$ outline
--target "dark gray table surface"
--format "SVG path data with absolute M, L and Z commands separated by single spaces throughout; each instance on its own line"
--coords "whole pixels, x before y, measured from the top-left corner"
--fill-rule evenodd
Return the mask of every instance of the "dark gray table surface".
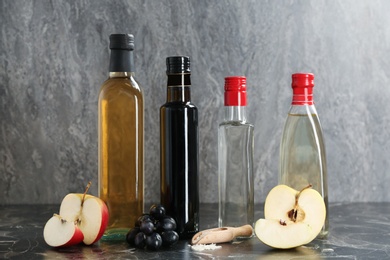
M 47 246 L 43 238 L 43 226 L 53 213 L 58 213 L 59 205 L 20 205 L 0 206 L 0 259 L 12 258 L 17 259 L 390 259 L 390 203 L 344 203 L 344 204 L 330 204 L 330 232 L 328 238 L 324 240 L 316 240 L 305 246 L 290 250 L 274 250 L 263 244 L 255 237 L 240 243 L 229 243 L 221 244 L 221 249 L 210 251 L 193 251 L 187 241 L 181 241 L 169 249 L 162 249 L 158 251 L 134 250 L 125 242 L 117 243 L 99 242 L 91 246 L 76 246 L 68 248 L 56 249 Z M 200 223 L 201 230 L 217 226 L 218 213 L 216 204 L 201 204 Z M 256 219 L 263 217 L 263 205 L 256 205 Z

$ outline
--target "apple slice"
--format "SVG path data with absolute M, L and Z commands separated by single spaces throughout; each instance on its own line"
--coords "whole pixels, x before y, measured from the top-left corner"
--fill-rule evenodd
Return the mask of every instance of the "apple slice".
M 84 238 L 84 236 L 80 229 L 74 222 L 70 222 L 61 217 L 60 215 L 54 214 L 48 221 L 45 225 L 43 234 L 45 242 L 50 246 L 55 247 L 63 247 L 70 246 L 78 244 L 82 242 Z
M 300 191 L 297 191 L 285 185 L 278 185 L 271 190 L 267 196 L 264 208 L 265 219 L 259 219 L 255 225 L 255 231 L 256 235 L 261 241 L 269 246 L 276 248 L 285 249 L 297 247 L 308 243 L 315 239 L 320 232 L 324 224 L 326 215 L 326 210 L 324 201 L 321 195 L 309 185 Z
M 90 195 L 86 194 L 89 188 L 90 184 L 89 183 L 84 194 L 80 194 L 72 193 L 67 195 L 62 201 L 60 208 L 60 215 L 67 220 L 74 221 L 78 226 L 81 230 L 84 235 L 84 244 L 89 245 L 94 243 L 98 241 L 103 235 L 108 223 L 109 216 L 108 209 L 106 205 L 100 198 Z

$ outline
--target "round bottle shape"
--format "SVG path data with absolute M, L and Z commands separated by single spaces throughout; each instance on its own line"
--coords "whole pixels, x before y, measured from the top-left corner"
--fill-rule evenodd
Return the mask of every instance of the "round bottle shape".
M 189 57 L 183 56 L 175 56 L 166 58 L 167 71 L 167 97 L 166 102 L 160 109 L 160 137 L 161 183 L 161 204 L 165 206 L 167 214 L 175 218 L 177 225 L 177 231 L 181 239 L 185 239 L 190 238 L 199 231 L 199 195 L 198 172 L 198 109 L 191 101 L 191 80 L 190 61 Z
M 138 217 L 143 214 L 144 200 L 144 102 L 142 89 L 134 77 L 134 64 L 133 60 L 134 38 L 132 34 L 111 34 L 110 39 L 110 46 L 111 52 L 110 56 L 109 77 L 100 88 L 98 107 L 99 107 L 98 118 L 99 152 L 98 156 L 99 160 L 99 197 L 107 203 L 110 218 L 108 226 L 103 238 L 107 240 L 124 239 L 125 235 L 135 222 Z
M 254 219 L 254 195 L 253 172 L 254 129 L 254 126 L 247 121 L 246 112 L 247 101 L 246 88 L 246 78 L 242 76 L 225 77 L 225 90 L 224 99 L 225 119 L 219 124 L 218 133 L 218 162 L 219 176 L 218 180 L 219 194 L 219 227 L 230 226 L 241 226 L 247 224 L 253 225 Z
M 292 75 L 292 83 L 293 95 L 292 102 L 283 131 L 280 148 L 279 175 L 279 184 L 285 184 L 297 190 L 300 190 L 309 184 L 323 196 L 327 211 L 327 215 L 324 227 L 319 235 L 319 238 L 327 237 L 328 231 L 328 196 L 326 155 L 322 131 L 320 121 L 313 100 L 314 75 L 310 73 L 297 73 Z

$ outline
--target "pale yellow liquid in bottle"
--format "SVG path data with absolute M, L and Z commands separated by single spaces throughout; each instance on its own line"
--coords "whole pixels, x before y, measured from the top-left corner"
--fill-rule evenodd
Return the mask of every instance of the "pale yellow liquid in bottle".
M 134 226 L 135 221 L 143 212 L 143 189 L 144 181 L 143 170 L 144 166 L 143 157 L 143 138 L 144 129 L 143 122 L 144 118 L 143 113 L 143 108 L 144 104 L 142 91 L 132 77 L 129 77 L 130 73 L 122 72 L 117 73 L 110 73 L 110 78 L 102 85 L 99 98 L 99 195 L 102 200 L 106 202 L 109 210 L 109 223 L 103 238 L 108 240 L 119 239 L 123 239 L 125 234 Z
M 297 190 L 301 190 L 309 184 L 312 184 L 312 188 L 318 191 L 324 199 L 328 216 L 328 204 L 327 177 L 326 157 L 322 133 L 320 123 L 316 114 L 289 114 L 286 122 L 281 144 L 279 183 L 287 185 Z M 327 215 L 324 227 L 318 237 L 321 238 L 326 237 L 328 230 L 328 217 Z

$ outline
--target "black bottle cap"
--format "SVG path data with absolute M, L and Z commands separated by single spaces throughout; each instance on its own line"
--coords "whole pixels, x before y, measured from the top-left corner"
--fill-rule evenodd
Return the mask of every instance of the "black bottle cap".
M 184 73 L 190 73 L 190 58 L 187 56 L 171 56 L 173 57 L 168 57 L 166 58 L 167 74 Z
M 131 34 L 111 34 L 109 38 L 110 40 L 110 49 L 129 50 L 134 50 L 134 36 Z

